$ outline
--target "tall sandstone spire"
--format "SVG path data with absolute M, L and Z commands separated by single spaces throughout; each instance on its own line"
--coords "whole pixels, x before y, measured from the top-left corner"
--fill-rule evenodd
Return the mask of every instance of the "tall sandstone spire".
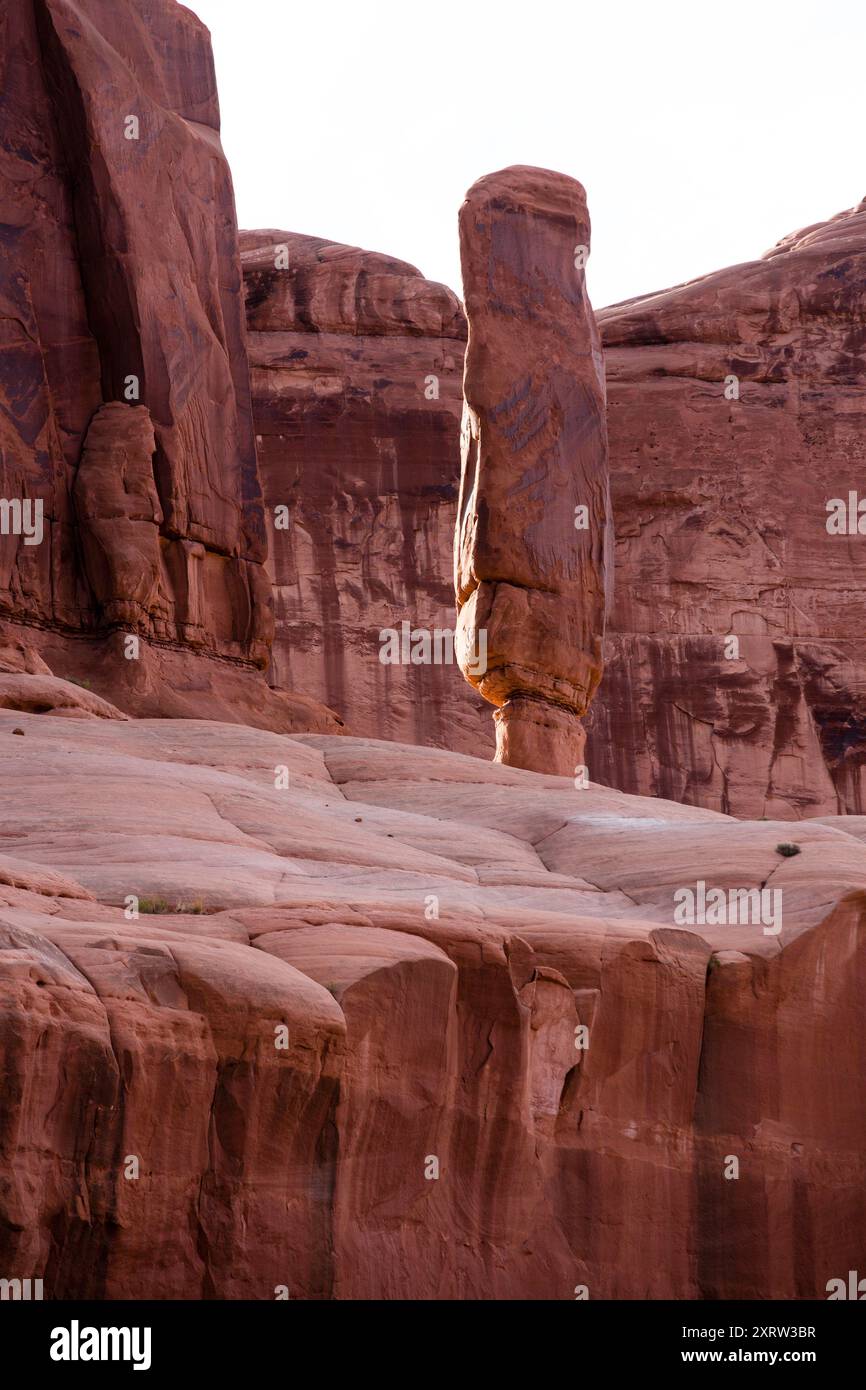
M 480 179 L 470 189 L 459 215 L 464 300 L 469 326 L 464 382 L 461 485 L 455 544 L 455 583 L 458 612 L 457 650 L 464 675 L 495 707 L 497 761 L 546 773 L 573 775 L 582 766 L 585 737 L 581 722 L 601 678 L 604 628 L 612 577 L 612 557 L 604 374 L 599 337 L 584 283 L 591 231 L 584 188 L 575 180 L 548 170 L 515 166 Z

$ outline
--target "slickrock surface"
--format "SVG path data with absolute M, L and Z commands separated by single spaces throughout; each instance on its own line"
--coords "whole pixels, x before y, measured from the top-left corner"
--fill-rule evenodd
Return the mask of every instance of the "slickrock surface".
M 454 631 L 453 534 L 459 472 L 459 429 L 466 325 L 456 295 L 400 260 L 277 229 L 240 233 L 253 401 L 275 602 L 274 677 L 280 686 L 302 689 L 339 712 L 354 732 L 483 753 L 494 744 L 483 701 L 465 686 L 454 663 L 382 663 L 382 630 Z
M 866 201 L 850 211 L 785 238 L 763 258 L 599 312 L 608 382 L 611 476 L 617 540 L 615 600 L 603 688 L 593 708 L 588 759 L 593 776 L 629 791 L 651 792 L 744 815 L 791 818 L 864 809 L 864 732 L 866 728 L 866 535 L 829 535 L 827 502 L 863 488 L 866 428 Z
M 219 113 L 208 31 L 189 10 L 171 0 L 9 0 L 0 14 L 0 146 L 3 152 L 0 216 L 0 500 L 42 506 L 42 532 L 27 535 L 4 508 L 0 538 L 0 611 L 19 638 L 31 627 L 32 642 L 58 674 L 86 675 L 134 712 L 179 712 L 174 698 L 179 666 L 198 690 L 197 711 L 271 722 L 276 727 L 297 727 L 295 706 L 270 693 L 258 671 L 268 665 L 273 622 L 265 559 L 266 540 L 251 413 L 233 186 L 219 140 Z M 123 630 L 150 644 L 142 664 L 119 662 L 107 633 Z M 339 727 L 322 710 L 316 727 Z M 249 677 L 245 698 L 238 672 Z
M 497 761 L 538 771 L 571 775 L 583 761 L 584 735 L 581 722 L 601 678 L 605 616 L 612 579 L 604 375 L 597 329 L 585 287 L 585 261 L 591 241 L 585 191 L 575 180 L 548 170 L 517 166 L 480 178 L 468 192 L 459 217 L 462 278 L 469 329 L 463 388 L 465 401 L 461 448 L 461 483 L 455 543 L 455 575 L 462 671 L 496 709 Z M 477 658 L 486 641 L 486 664 Z
M 351 738 L 282 736 L 241 726 L 196 721 L 81 719 L 0 710 L 5 777 L 0 785 L 0 1106 L 0 1265 L 9 1276 L 44 1278 L 46 1297 L 264 1298 L 283 1285 L 293 1298 L 572 1298 L 582 1285 L 592 1297 L 825 1297 L 827 1281 L 857 1267 L 866 1237 L 866 1105 L 863 1101 L 866 855 L 858 821 L 741 823 L 710 811 L 626 795 L 445 752 Z M 760 926 L 683 927 L 673 921 L 672 893 L 695 882 L 782 890 L 783 932 L 766 936 Z M 794 839 L 801 853 L 783 858 L 775 846 Z M 723 1177 L 731 1155 L 739 1159 L 739 1179 Z

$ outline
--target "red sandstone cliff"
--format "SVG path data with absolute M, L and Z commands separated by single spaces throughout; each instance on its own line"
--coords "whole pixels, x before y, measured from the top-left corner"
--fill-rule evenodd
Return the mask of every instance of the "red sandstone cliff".
M 862 636 L 866 623 L 866 539 L 827 533 L 827 503 L 861 487 L 866 425 L 866 203 L 786 238 L 762 259 L 727 269 L 679 287 L 603 310 L 599 315 L 605 351 L 617 547 L 615 600 L 604 685 L 593 712 L 590 763 L 594 775 L 614 785 L 753 816 L 799 816 L 862 810 L 866 682 Z
M 0 14 L 0 138 L 4 172 L 0 192 L 0 496 L 4 503 L 0 543 L 0 609 L 10 639 L 36 647 L 60 675 L 84 676 L 131 709 L 192 714 L 210 711 L 295 728 L 305 707 L 315 727 L 337 727 L 324 710 L 271 695 L 256 670 L 267 665 L 273 626 L 263 513 L 251 416 L 241 281 L 231 180 L 219 139 L 219 114 L 208 32 L 192 13 L 172 0 L 13 0 Z M 8 507 L 41 507 L 42 525 L 25 533 Z M 122 636 L 139 637 L 139 657 L 126 658 Z
M 450 583 L 462 323 L 454 297 L 402 264 L 309 239 L 267 233 L 246 264 L 267 506 L 259 498 L 246 407 L 233 211 L 217 139 L 210 59 L 202 27 L 173 3 L 24 0 L 2 14 L 4 196 L 2 464 L 8 497 L 46 500 L 46 547 L 2 537 L 7 630 L 0 635 L 0 1267 L 7 1278 L 44 1279 L 46 1297 L 323 1298 L 825 1297 L 828 1282 L 859 1266 L 866 1234 L 864 818 L 827 816 L 796 827 L 555 779 L 449 752 L 358 738 L 292 737 L 207 719 L 132 719 L 100 695 L 54 677 L 36 650 L 90 672 L 132 707 L 278 723 L 329 715 L 281 700 L 255 671 L 268 656 L 263 524 L 269 518 L 280 603 L 276 674 L 311 674 L 363 724 L 479 748 L 488 721 L 454 667 L 378 668 L 379 625 L 453 623 Z M 859 617 L 855 537 L 823 537 L 812 569 L 802 546 L 858 462 L 860 211 L 783 245 L 770 259 L 608 313 L 621 487 L 643 522 L 640 536 L 619 535 L 634 592 L 622 597 L 607 720 L 627 747 L 648 729 L 651 755 L 623 767 L 652 791 L 679 759 L 698 776 L 673 788 L 681 798 L 815 810 L 833 799 L 801 795 L 825 767 L 856 796 L 858 677 L 824 587 L 854 627 Z M 781 894 L 779 934 L 753 923 L 682 925 L 673 904 L 697 880 L 721 891 Z M 727 422 L 745 464 L 726 492 L 717 372 L 727 365 L 752 416 Z M 726 685 L 713 643 L 742 609 L 764 646 L 743 647 Z M 642 431 L 637 385 L 679 450 L 662 465 Z M 142 114 L 139 152 L 114 147 L 113 94 Z M 694 658 L 708 642 L 707 691 L 688 685 L 676 661 Z M 117 399 L 126 355 L 144 387 L 139 401 Z M 123 634 L 139 636 L 145 653 L 124 686 Z M 691 747 L 693 722 L 707 722 L 707 770 Z M 780 484 L 775 425 L 797 466 Z M 716 560 L 730 573 L 736 608 L 717 596 Z M 826 685 L 798 684 L 810 661 L 825 663 Z M 771 667 L 790 636 L 793 666 Z
M 373 736 L 446 746 L 469 752 L 492 750 L 493 738 L 482 700 L 466 687 L 455 664 L 382 663 L 380 633 L 408 623 L 411 631 L 454 630 L 453 540 L 459 469 L 458 447 L 466 325 L 456 296 L 402 261 L 314 238 L 272 230 L 241 233 L 253 399 L 276 613 L 273 671 L 278 684 L 299 687 L 338 711 L 353 730 Z

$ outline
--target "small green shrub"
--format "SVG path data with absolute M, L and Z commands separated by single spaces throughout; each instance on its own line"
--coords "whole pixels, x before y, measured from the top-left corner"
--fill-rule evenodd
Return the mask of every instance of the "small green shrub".
M 209 911 L 201 899 L 192 902 L 178 901 L 173 905 L 164 898 L 141 898 L 138 904 L 138 913 L 151 915 L 168 914 L 203 915 Z
M 787 842 L 776 845 L 776 852 L 784 857 L 792 857 L 801 853 L 801 847 L 794 843 Z

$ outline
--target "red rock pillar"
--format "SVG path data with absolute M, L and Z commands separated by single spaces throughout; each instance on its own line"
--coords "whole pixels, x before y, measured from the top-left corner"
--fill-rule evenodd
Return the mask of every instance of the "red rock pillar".
M 461 486 L 455 545 L 455 581 L 458 612 L 456 647 L 463 674 L 495 707 L 498 762 L 571 777 L 583 762 L 584 732 L 581 722 L 602 675 L 602 641 L 613 568 L 603 361 L 595 319 L 586 293 L 584 269 L 591 239 L 585 192 L 577 181 L 552 171 L 516 166 L 480 179 L 469 191 L 460 213 L 461 261 L 469 336 L 465 367 Z

